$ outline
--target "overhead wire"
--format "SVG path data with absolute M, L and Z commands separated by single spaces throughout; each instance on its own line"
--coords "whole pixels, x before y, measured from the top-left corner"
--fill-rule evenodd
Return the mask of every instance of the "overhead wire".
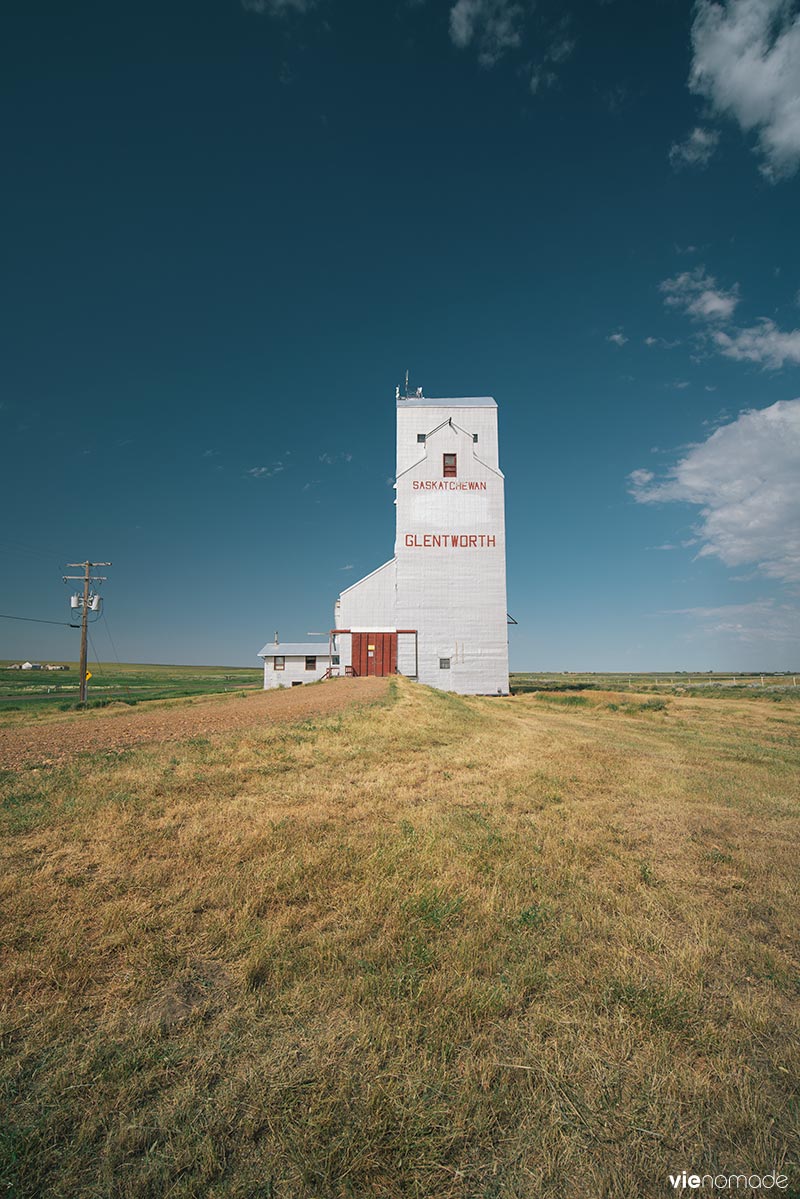
M 100 615 L 113 652 L 116 663 L 121 672 L 122 669 L 118 654 L 116 650 L 115 644 L 111 635 L 110 628 L 103 608 Z M 133 697 L 128 685 L 124 682 L 122 685 L 129 699 Z
M 72 628 L 79 628 L 80 626 L 69 622 L 46 620 L 35 618 L 30 618 L 13 615 L 4 614 L 0 614 L 0 618 L 4 619 L 8 619 L 38 623 L 44 623 L 54 625 L 61 625 Z

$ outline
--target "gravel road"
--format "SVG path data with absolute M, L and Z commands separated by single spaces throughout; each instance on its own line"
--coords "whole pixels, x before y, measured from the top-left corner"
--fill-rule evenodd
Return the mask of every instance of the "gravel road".
M 62 764 L 76 754 L 84 752 L 113 752 L 149 742 L 178 741 L 197 736 L 219 735 L 273 723 L 291 723 L 316 715 L 326 715 L 356 703 L 374 703 L 385 697 L 388 687 L 387 678 L 341 678 L 320 684 L 244 695 L 210 696 L 170 702 L 169 707 L 153 703 L 133 708 L 121 705 L 74 714 L 64 719 L 43 718 L 0 728 L 0 768 L 11 769 L 32 765 Z

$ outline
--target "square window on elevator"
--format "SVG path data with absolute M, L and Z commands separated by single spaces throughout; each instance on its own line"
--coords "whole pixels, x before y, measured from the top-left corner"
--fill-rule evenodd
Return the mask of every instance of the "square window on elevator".
M 473 443 L 477 443 L 479 439 L 479 437 L 477 433 L 473 433 L 472 437 L 473 439 Z
M 443 477 L 448 478 L 453 478 L 457 477 L 457 455 L 454 453 L 445 453 L 443 456 Z
M 449 670 L 451 661 L 450 658 L 439 658 L 439 668 L 442 670 Z
M 417 433 L 417 443 L 425 444 L 426 440 L 426 433 Z

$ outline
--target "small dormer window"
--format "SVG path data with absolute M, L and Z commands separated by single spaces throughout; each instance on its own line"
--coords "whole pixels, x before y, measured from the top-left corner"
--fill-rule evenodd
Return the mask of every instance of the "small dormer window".
M 457 478 L 457 455 L 454 453 L 445 453 L 443 456 L 443 477 L 448 478 Z
M 426 440 L 426 433 L 417 433 L 417 443 L 425 444 Z

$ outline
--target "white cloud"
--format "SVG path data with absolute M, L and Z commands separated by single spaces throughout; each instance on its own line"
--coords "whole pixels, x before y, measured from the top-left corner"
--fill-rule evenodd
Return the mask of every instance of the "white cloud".
M 521 5 L 510 0 L 457 0 L 450 10 L 449 21 L 450 38 L 456 47 L 464 49 L 473 44 L 477 47 L 479 62 L 486 67 L 492 66 L 508 51 L 519 47 L 522 40 L 522 28 L 523 10 Z
M 683 143 L 674 143 L 670 149 L 669 158 L 672 165 L 677 169 L 685 167 L 703 167 L 707 165 L 716 149 L 719 141 L 719 133 L 715 130 L 695 127 Z
M 768 370 L 778 370 L 787 364 L 800 364 L 800 329 L 782 331 L 770 318 L 763 318 L 753 326 L 742 328 L 728 324 L 739 301 L 739 284 L 727 290 L 718 285 L 715 278 L 707 273 L 703 265 L 691 271 L 683 272 L 660 283 L 659 288 L 668 307 L 680 309 L 695 320 L 708 322 L 711 328 L 705 331 L 704 336 L 717 352 L 734 360 L 758 363 Z M 644 342 L 648 347 L 657 344 L 657 338 L 647 337 Z
M 284 471 L 284 466 L 280 461 L 267 466 L 260 466 L 251 468 L 246 471 L 247 475 L 256 478 L 272 477 L 276 474 Z
M 629 477 L 631 495 L 640 503 L 683 502 L 700 507 L 699 557 L 717 556 L 726 566 L 756 565 L 765 576 L 787 582 L 800 582 L 800 399 L 775 403 L 768 408 L 743 412 L 737 419 L 715 430 L 705 441 L 691 448 L 660 482 L 647 470 L 636 470 Z
M 793 174 L 800 164 L 800 17 L 792 0 L 729 0 L 719 3 L 709 0 L 699 0 L 692 30 L 693 58 L 689 81 L 690 89 L 707 100 L 715 114 L 735 119 L 744 132 L 756 134 L 764 174 L 773 181 Z
M 782 368 L 785 363 L 800 364 L 800 329 L 787 332 L 781 331 L 769 318 L 764 318 L 756 325 L 748 328 L 732 330 L 731 335 L 722 330 L 716 330 L 713 334 L 713 342 L 721 354 L 732 359 L 760 363 L 767 369 L 777 370 Z
M 606 340 L 617 345 L 619 348 L 625 345 L 629 339 L 620 331 L 618 331 L 608 336 Z
M 244 9 L 261 15 L 266 14 L 272 16 L 283 16 L 290 12 L 306 12 L 313 6 L 314 0 L 242 0 L 242 5 Z
M 663 614 L 687 616 L 698 623 L 698 634 L 704 640 L 712 636 L 729 637 L 736 641 L 747 643 L 766 641 L 784 643 L 797 642 L 800 625 L 800 609 L 791 604 L 777 603 L 772 599 L 763 599 L 744 604 L 723 605 L 716 607 L 695 607 L 671 610 Z
M 674 348 L 682 343 L 678 340 L 669 341 L 663 337 L 647 336 L 644 340 L 643 344 L 649 348 L 658 347 L 668 349 Z
M 352 459 L 352 454 L 346 451 L 335 454 L 324 452 L 319 456 L 319 462 L 328 465 L 334 465 L 338 463 L 349 463 Z
M 666 337 L 644 337 L 644 343 L 650 351 L 654 345 L 663 350 L 674 350 L 676 345 L 680 345 L 680 341 L 672 342 L 668 342 Z
M 665 280 L 658 286 L 665 298 L 665 304 L 670 307 L 680 308 L 688 315 L 697 319 L 715 321 L 728 319 L 733 313 L 739 301 L 737 284 L 727 291 L 717 285 L 715 278 L 707 274 L 703 265 L 689 271 L 683 272 L 670 279 Z
M 554 86 L 557 78 L 556 68 L 572 56 L 576 44 L 574 39 L 569 32 L 570 19 L 567 15 L 560 22 L 551 37 L 549 46 L 542 57 L 531 67 L 530 86 L 531 93 L 535 94 L 543 88 Z

